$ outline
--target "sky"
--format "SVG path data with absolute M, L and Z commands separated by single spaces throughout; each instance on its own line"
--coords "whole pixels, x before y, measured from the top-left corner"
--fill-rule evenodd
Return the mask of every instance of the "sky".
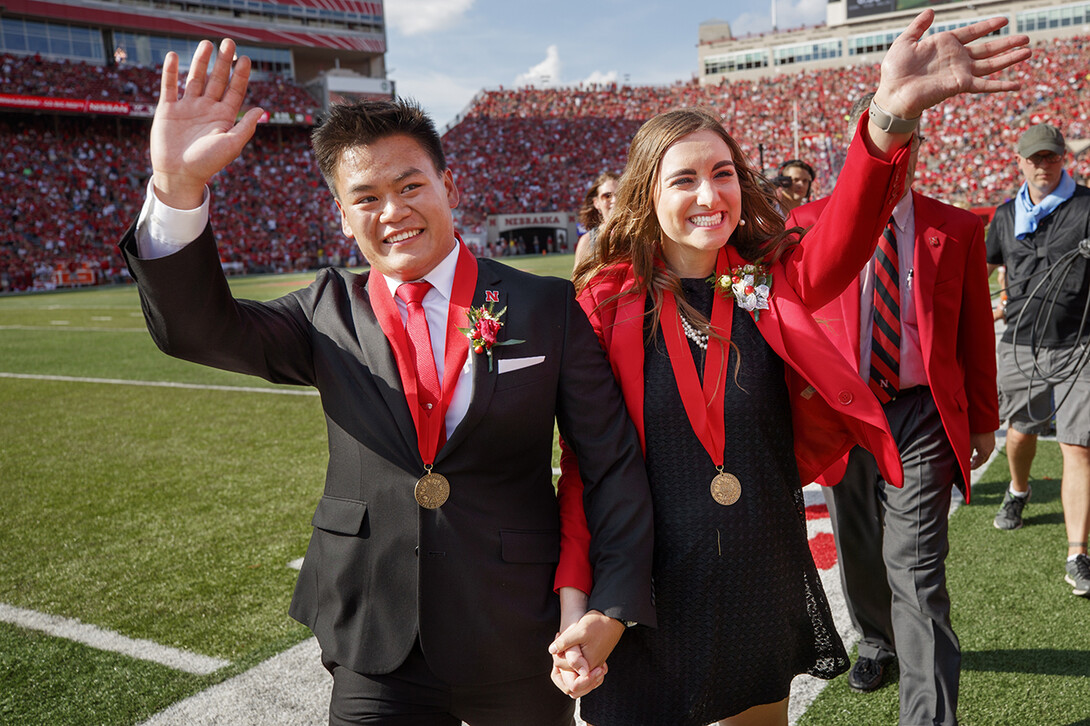
M 384 0 L 387 28 L 387 76 L 396 82 L 397 95 L 417 99 L 441 128 L 458 116 L 479 91 L 528 85 L 567 86 L 589 81 L 658 85 L 690 80 L 698 71 L 697 40 L 700 23 L 710 20 L 728 21 L 735 36 L 771 30 L 771 0 L 721 0 L 717 2 L 694 0 Z M 825 22 L 825 0 L 776 0 L 777 25 L 786 28 Z

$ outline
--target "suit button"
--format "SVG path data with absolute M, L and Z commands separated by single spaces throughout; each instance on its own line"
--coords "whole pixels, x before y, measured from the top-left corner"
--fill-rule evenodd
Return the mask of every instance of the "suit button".
M 837 397 L 838 402 L 843 405 L 847 405 L 851 404 L 853 400 L 853 396 L 851 392 L 847 390 L 842 390 Z
M 419 556 L 419 547 L 417 546 L 418 547 L 414 547 L 414 555 Z

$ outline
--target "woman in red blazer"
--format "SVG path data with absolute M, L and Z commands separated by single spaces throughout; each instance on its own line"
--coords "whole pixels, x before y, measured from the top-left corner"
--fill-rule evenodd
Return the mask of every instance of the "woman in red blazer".
M 900 460 L 880 405 L 810 315 L 836 296 L 865 264 L 904 185 L 908 141 L 914 128 L 894 135 L 864 116 L 826 213 L 800 242 L 784 227 L 759 174 L 750 168 L 738 144 L 711 114 L 690 109 L 665 113 L 646 123 L 633 139 L 612 216 L 601 232 L 598 256 L 576 270 L 579 299 L 607 353 L 644 449 L 655 512 L 654 588 L 659 628 L 634 627 L 621 638 L 622 624 L 583 611 L 593 572 L 602 557 L 580 527 L 582 497 L 576 451 L 564 450 L 559 491 L 565 533 L 557 576 L 566 625 L 580 621 L 553 644 L 556 682 L 575 696 L 602 682 L 582 699 L 582 717 L 593 726 L 632 724 L 785 723 L 791 678 L 804 671 L 827 679 L 847 670 L 848 659 L 836 631 L 808 546 L 801 490 L 858 443 L 872 451 L 889 482 L 901 484 Z M 910 82 L 882 79 L 902 93 L 897 102 L 881 84 L 876 99 L 906 104 L 891 112 L 919 111 L 958 91 L 913 82 L 950 73 L 948 67 L 909 71 Z M 899 52 L 913 54 L 931 16 L 927 11 L 910 26 Z M 608 679 L 600 680 L 605 668 L 590 672 L 611 650 Z M 578 687 L 570 669 L 576 663 L 584 680 Z M 992 32 L 988 22 L 973 30 Z

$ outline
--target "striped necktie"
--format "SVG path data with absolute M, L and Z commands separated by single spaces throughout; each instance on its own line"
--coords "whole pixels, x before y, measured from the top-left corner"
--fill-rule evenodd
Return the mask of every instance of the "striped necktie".
M 898 257 L 894 220 L 892 215 L 877 245 L 875 256 L 875 278 L 873 326 L 869 385 L 881 403 L 887 403 L 895 397 L 900 387 L 899 369 L 901 332 Z

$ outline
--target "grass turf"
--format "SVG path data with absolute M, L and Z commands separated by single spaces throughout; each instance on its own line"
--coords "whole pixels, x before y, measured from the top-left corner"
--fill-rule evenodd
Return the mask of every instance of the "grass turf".
M 137 638 L 231 660 L 231 665 L 209 676 L 195 676 L 0 623 L 0 724 L 133 724 L 180 699 L 245 670 L 308 636 L 286 613 L 295 574 L 285 563 L 302 555 L 310 532 L 309 518 L 321 490 L 326 445 L 320 406 L 316 397 L 0 378 L 0 602 L 81 620 Z M 1005 458 L 999 458 L 975 489 L 973 502 L 952 517 L 949 566 L 954 622 L 964 650 L 960 715 L 963 724 L 1090 724 L 1090 601 L 1072 597 L 1062 579 L 1064 533 L 1059 498 L 1059 455 L 1055 443 L 1042 443 L 1034 468 L 1034 493 L 1021 532 L 999 532 L 990 525 L 1007 478 Z M 10 373 L 259 387 L 271 387 L 261 380 L 179 362 L 158 353 L 147 334 L 133 287 L 0 298 L 0 373 Z M 801 722 L 810 725 L 897 723 L 896 683 L 868 695 L 852 693 L 840 677 L 822 693 Z M 312 275 L 237 278 L 231 282 L 238 296 L 264 299 L 309 283 Z M 537 273 L 568 277 L 571 255 L 506 260 L 511 265 Z
M 1032 498 L 1025 511 L 1025 528 L 1010 533 L 993 528 L 992 521 L 1009 480 L 1006 457 L 1000 454 L 973 490 L 971 505 L 963 505 L 950 520 L 950 554 L 947 561 L 948 585 L 952 601 L 952 621 L 963 651 L 958 716 L 962 726 L 1032 725 L 1037 726 L 1090 725 L 1090 600 L 1074 597 L 1063 579 L 1066 550 L 1060 492 L 1061 459 L 1057 443 L 1042 441 L 1031 472 Z M 830 683 L 799 722 L 800 726 L 857 726 L 861 724 L 897 724 L 898 694 L 895 672 L 878 691 L 863 695 L 850 690 L 843 676 Z

